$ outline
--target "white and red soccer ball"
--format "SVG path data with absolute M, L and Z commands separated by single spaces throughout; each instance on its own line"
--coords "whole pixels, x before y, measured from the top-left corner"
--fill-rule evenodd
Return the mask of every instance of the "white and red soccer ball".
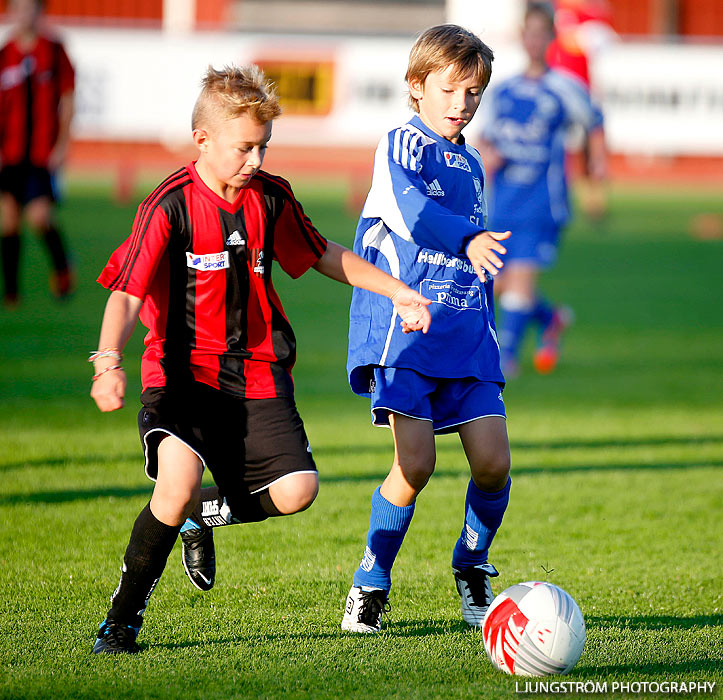
M 568 673 L 576 664 L 582 653 L 586 637 L 584 618 L 578 606 L 571 596 L 559 587 L 545 582 L 526 582 L 511 586 L 496 597 L 487 611 L 482 628 L 485 649 L 494 667 L 506 673 L 523 676 L 543 676 Z

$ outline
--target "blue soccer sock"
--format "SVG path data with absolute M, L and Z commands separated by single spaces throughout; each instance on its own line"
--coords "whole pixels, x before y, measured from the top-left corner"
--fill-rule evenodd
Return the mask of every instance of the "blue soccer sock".
M 530 303 L 528 299 L 518 294 L 509 292 L 501 295 L 500 300 L 500 307 L 503 312 L 499 332 L 500 349 L 504 361 L 509 359 L 517 360 L 519 355 L 521 345 L 528 326 L 533 317 L 534 305 Z
M 354 574 L 353 585 L 389 591 L 391 586 L 391 570 L 413 516 L 415 504 L 403 507 L 392 504 L 382 496 L 379 487 L 373 492 L 370 522 L 365 553 L 358 569 Z
M 554 308 L 544 296 L 537 296 L 534 307 L 532 311 L 532 319 L 543 331 L 551 322 L 555 312 Z
M 510 478 L 503 490 L 493 493 L 482 492 L 470 478 L 465 503 L 465 522 L 460 536 L 453 551 L 452 566 L 456 569 L 460 570 L 486 563 L 490 545 L 501 523 L 509 501 Z

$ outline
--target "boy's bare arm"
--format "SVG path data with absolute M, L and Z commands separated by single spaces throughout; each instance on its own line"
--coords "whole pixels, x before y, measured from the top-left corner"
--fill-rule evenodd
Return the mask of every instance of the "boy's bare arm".
M 101 350 L 114 349 L 120 352 L 130 338 L 135 327 L 142 304 L 142 300 L 123 292 L 113 290 L 107 302 L 102 323 L 98 348 Z M 108 367 L 116 367 L 121 363 L 116 357 L 108 356 L 97 359 L 94 363 L 96 379 L 92 382 L 91 395 L 101 411 L 107 412 L 123 408 L 126 383 L 125 373 L 119 368 L 108 371 Z
M 48 169 L 52 172 L 56 170 L 62 166 L 66 160 L 70 139 L 70 129 L 72 120 L 74 113 L 74 96 L 72 91 L 61 96 L 58 109 L 58 135 L 54 146 L 48 161 Z
M 507 239 L 511 235 L 510 231 L 501 232 L 483 231 L 472 239 L 467 245 L 466 250 L 466 254 L 481 281 L 485 282 L 485 270 L 494 276 L 498 274 L 499 269 L 505 265 L 496 253 L 506 254 L 506 248 L 498 242 Z
M 607 151 L 605 141 L 605 136 L 603 128 L 599 127 L 588 132 L 588 166 L 591 177 L 596 180 L 604 180 L 607 175 Z
M 401 319 L 404 332 L 420 331 L 426 333 L 432 320 L 427 307 L 431 302 L 399 280 L 391 276 L 360 257 L 350 250 L 329 240 L 326 252 L 314 266 L 317 271 L 335 280 L 379 294 L 389 297 Z

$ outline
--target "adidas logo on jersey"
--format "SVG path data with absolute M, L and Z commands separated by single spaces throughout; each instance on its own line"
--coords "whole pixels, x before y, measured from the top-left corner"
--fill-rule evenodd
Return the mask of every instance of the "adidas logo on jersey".
M 226 242 L 227 245 L 245 245 L 245 241 L 242 238 L 238 230 L 234 230 L 232 234 L 229 237 Z
M 427 196 L 441 197 L 445 195 L 444 191 L 441 187 L 437 179 L 434 179 L 431 183 L 427 184 Z

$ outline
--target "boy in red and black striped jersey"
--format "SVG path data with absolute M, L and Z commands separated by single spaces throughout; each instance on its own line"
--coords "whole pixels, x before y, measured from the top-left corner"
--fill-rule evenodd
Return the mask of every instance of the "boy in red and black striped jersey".
M 73 108 L 74 71 L 61 42 L 41 32 L 42 0 L 11 0 L 10 7 L 14 16 L 16 29 L 10 41 L 0 49 L 0 226 L 2 233 L 0 244 L 4 282 L 4 304 L 11 308 L 17 305 L 19 297 L 18 276 L 20 253 L 20 231 L 23 215 L 28 223 L 41 237 L 48 249 L 52 265 L 51 287 L 61 300 L 72 292 L 73 280 L 64 243 L 54 220 L 54 174 L 63 163 L 67 152 Z
M 293 396 L 291 372 L 296 357 L 295 338 L 272 283 L 272 265 L 276 262 L 294 279 L 312 267 L 326 276 L 388 296 L 393 302 L 405 331 L 427 330 L 430 320 L 426 299 L 345 248 L 325 239 L 313 226 L 285 180 L 260 170 L 280 105 L 259 69 L 229 67 L 220 72 L 209 67 L 193 115 L 193 139 L 199 151 L 198 160 L 172 174 L 140 204 L 130 237 L 114 252 L 98 280 L 111 291 L 101 328 L 99 350 L 91 355 L 96 370 L 91 394 L 102 412 L 122 408 L 126 385 L 121 352 L 139 318 L 148 329 L 141 369 L 143 389 L 138 423 L 146 457 L 146 474 L 156 482 L 151 500 L 136 519 L 123 562 L 121 578 L 94 647 L 94 653 L 130 653 L 138 651 L 136 640 L 145 608 L 179 532 L 182 536 L 184 567 L 193 584 L 204 591 L 213 585 L 216 566 L 211 527 L 295 513 L 310 507 L 318 491 L 317 471 Z M 217 486 L 202 489 L 200 478 L 208 465 Z

